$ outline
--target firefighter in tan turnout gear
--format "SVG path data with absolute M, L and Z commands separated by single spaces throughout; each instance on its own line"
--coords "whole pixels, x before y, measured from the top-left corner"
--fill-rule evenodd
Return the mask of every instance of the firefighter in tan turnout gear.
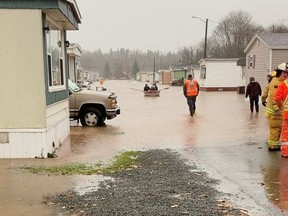
M 282 70 L 278 70 L 278 67 L 276 70 L 271 72 L 272 79 L 268 84 L 263 93 L 261 97 L 262 105 L 266 106 L 266 110 L 265 114 L 269 122 L 269 136 L 267 144 L 268 146 L 268 150 L 280 150 L 280 139 L 282 124 L 283 115 L 283 111 L 279 109 L 274 99 L 274 96 L 277 89 L 280 83 L 282 83 L 286 78 L 287 77 L 282 74 Z

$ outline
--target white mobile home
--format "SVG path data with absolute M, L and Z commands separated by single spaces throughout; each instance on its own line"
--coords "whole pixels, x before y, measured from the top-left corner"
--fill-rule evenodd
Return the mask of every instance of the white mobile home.
M 23 158 L 46 157 L 56 149 L 70 134 L 67 77 L 68 76 L 67 51 L 68 42 L 66 38 L 66 30 L 78 30 L 78 24 L 81 23 L 81 16 L 75 0 L 60 0 L 38 1 L 24 0 L 18 1 L 0 0 L 1 40 L 1 44 L 0 55 L 2 76 L 0 80 L 1 89 L 0 94 L 1 101 L 0 112 L 0 158 Z
M 71 43 L 67 49 L 68 61 L 69 68 L 68 71 L 68 78 L 74 82 L 76 83 L 77 82 L 78 70 L 79 66 L 77 60 L 77 58 L 81 56 L 83 51 L 79 44 L 75 43 Z
M 242 67 L 237 65 L 237 60 L 239 59 L 233 58 L 206 58 L 202 59 L 198 62 L 200 65 L 200 76 L 198 80 L 200 88 L 200 90 L 209 91 L 237 91 L 241 87 L 245 85 L 245 77 L 243 76 Z
M 153 78 L 154 80 L 154 82 L 158 82 L 159 80 L 159 72 L 155 72 L 155 73 L 152 71 L 140 71 L 139 73 L 138 71 L 139 81 L 142 82 L 149 82 L 153 83 Z

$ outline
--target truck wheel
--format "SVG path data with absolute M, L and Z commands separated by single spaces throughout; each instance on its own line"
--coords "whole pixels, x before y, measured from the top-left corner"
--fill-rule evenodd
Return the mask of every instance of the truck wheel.
M 81 114 L 80 119 L 82 125 L 85 126 L 91 126 L 89 127 L 98 126 L 103 126 L 104 122 L 104 119 L 102 115 L 96 108 L 91 107 L 89 108 L 88 108 Z

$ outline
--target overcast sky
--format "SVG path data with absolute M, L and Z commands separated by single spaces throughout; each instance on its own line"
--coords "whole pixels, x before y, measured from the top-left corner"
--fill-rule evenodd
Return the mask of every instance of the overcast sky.
M 93 51 L 100 48 L 104 52 L 108 52 L 111 47 L 114 50 L 121 48 L 133 50 L 138 49 L 144 51 L 151 50 L 165 53 L 169 51 L 176 51 L 184 46 L 188 46 L 197 45 L 200 41 L 204 39 L 205 31 L 205 23 L 198 19 L 190 18 L 196 16 L 204 20 L 209 18 L 208 33 L 208 38 L 219 21 L 227 15 L 231 11 L 235 11 L 242 10 L 247 12 L 252 16 L 253 20 L 264 27 L 284 21 L 288 25 L 288 0 L 184 0 L 76 0 L 82 17 L 82 22 L 79 26 L 79 31 L 68 31 L 68 38 L 71 43 L 78 43 L 83 49 Z

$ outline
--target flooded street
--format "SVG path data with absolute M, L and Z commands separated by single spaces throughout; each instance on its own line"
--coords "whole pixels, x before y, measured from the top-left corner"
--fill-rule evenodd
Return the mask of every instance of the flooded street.
M 268 132 L 268 123 L 264 116 L 264 107 L 261 106 L 259 114 L 250 114 L 249 103 L 243 96 L 233 92 L 201 92 L 196 103 L 197 108 L 195 117 L 190 117 L 185 98 L 182 93 L 182 87 L 170 86 L 168 90 L 162 90 L 159 97 L 144 97 L 143 92 L 131 89 L 143 89 L 144 83 L 122 80 L 124 81 L 105 81 L 104 86 L 118 94 L 118 103 L 121 108 L 121 113 L 116 119 L 106 120 L 106 127 L 89 128 L 77 126 L 75 121 L 71 123 L 71 133 L 70 140 L 65 143 L 56 159 L 0 160 L 0 215 L 57 215 L 47 206 L 40 203 L 44 194 L 60 192 L 72 188 L 77 189 L 80 193 L 89 187 L 90 180 L 82 176 L 58 176 L 36 175 L 21 172 L 10 168 L 28 165 L 51 165 L 75 162 L 96 163 L 101 161 L 106 163 L 118 153 L 128 150 L 143 150 L 160 148 L 180 151 L 190 163 L 194 163 L 214 178 L 220 180 L 219 190 L 232 194 L 230 198 L 236 207 L 248 209 L 251 215 L 286 215 L 288 211 L 288 159 L 281 158 L 279 152 L 268 152 L 265 144 Z M 159 85 L 159 89 L 167 87 Z M 102 178 L 92 180 L 97 182 Z M 278 206 L 284 211 L 278 210 Z

